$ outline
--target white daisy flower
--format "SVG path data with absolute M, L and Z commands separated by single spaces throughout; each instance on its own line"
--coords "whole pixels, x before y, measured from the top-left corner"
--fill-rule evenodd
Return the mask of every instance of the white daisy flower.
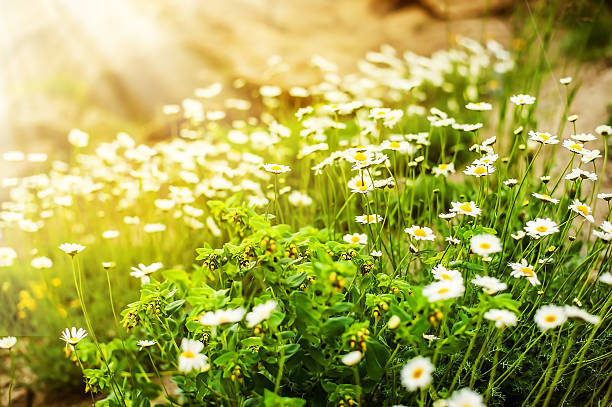
M 353 244 L 363 244 L 363 245 L 367 244 L 367 235 L 365 234 L 353 233 L 355 234 L 346 234 L 343 236 L 343 240 L 348 243 Z
M 512 187 L 518 184 L 518 180 L 513 178 L 511 178 L 506 180 L 502 183 L 508 187 Z
M 13 265 L 14 261 L 17 257 L 17 254 L 15 250 L 9 247 L 0 247 L 0 267 L 8 267 Z
M 263 167 L 264 171 L 274 174 L 279 174 L 286 173 L 291 171 L 291 168 L 288 166 L 277 164 L 264 164 Z
M 486 139 L 480 144 L 483 146 L 489 146 L 495 144 L 496 140 L 496 136 L 492 136 L 492 137 Z
M 499 156 L 498 154 L 488 154 L 476 160 L 475 160 L 473 164 L 478 165 L 485 165 L 489 164 L 490 165 L 494 163 L 498 160 Z
M 551 197 L 550 195 L 537 193 L 532 193 L 532 197 L 533 196 L 541 200 L 557 204 L 559 203 L 559 200 Z
M 376 214 L 372 215 L 364 214 L 365 215 L 357 216 L 355 217 L 356 222 L 363 224 L 375 224 L 381 221 L 382 221 L 382 216 Z
M 374 188 L 378 189 L 382 189 L 387 188 L 387 187 L 392 188 L 395 186 L 395 182 L 393 178 L 389 177 L 384 179 L 378 180 L 374 180 Z
M 464 170 L 464 174 L 468 175 L 472 175 L 478 177 L 489 175 L 495 172 L 495 167 L 491 165 L 487 164 L 475 164 L 469 166 Z
M 486 407 L 482 396 L 476 392 L 468 388 L 462 388 L 452 393 L 451 397 L 447 401 L 447 407 Z
M 144 348 L 150 347 L 155 345 L 157 342 L 154 340 L 139 340 L 138 342 L 137 340 L 137 345 L 141 348 L 138 350 L 142 350 Z
M 467 110 L 480 111 L 488 111 L 492 110 L 492 105 L 488 103 L 484 102 L 470 102 L 465 106 Z
M 451 202 L 451 207 L 450 211 L 458 214 L 471 216 L 474 217 L 479 216 L 482 212 L 480 208 L 473 201 L 465 202 Z
M 59 246 L 60 250 L 64 251 L 64 252 L 72 257 L 84 250 L 86 247 L 80 244 L 76 243 L 64 243 Z
M 363 355 L 361 351 L 356 350 L 342 356 L 341 361 L 342 359 L 342 363 L 348 366 L 353 366 L 357 365 L 360 361 L 362 359 Z
M 279 96 L 282 92 L 282 90 L 280 87 L 272 85 L 265 85 L 260 87 L 259 91 L 260 95 L 267 98 L 271 98 Z
M 438 216 L 439 218 L 444 219 L 446 220 L 451 219 L 457 216 L 457 213 L 455 212 L 452 212 L 448 213 L 440 213 Z
M 270 300 L 264 303 L 254 306 L 251 312 L 247 313 L 246 316 L 247 326 L 251 328 L 263 321 L 269 319 L 270 315 L 277 309 L 277 302 L 274 300 Z
M 569 77 L 564 77 L 559 79 L 559 82 L 563 85 L 567 85 L 572 82 L 572 77 L 568 76 Z
M 611 201 L 612 199 L 612 193 L 599 193 L 597 196 L 598 199 L 603 199 L 607 201 Z
M 567 319 L 564 308 L 556 305 L 544 305 L 537 310 L 534 316 L 534 319 L 537 325 L 540 330 L 544 331 L 558 327 L 564 323 Z
M 474 132 L 478 130 L 484 126 L 484 124 L 479 122 L 480 123 L 468 124 L 459 124 L 455 123 L 451 126 L 455 129 L 460 130 L 467 132 Z
M 149 233 L 153 233 L 162 232 L 166 230 L 166 225 L 161 223 L 152 223 L 148 224 L 145 224 L 143 227 L 144 232 Z
M 566 175 L 565 178 L 567 180 L 574 180 L 580 178 L 584 180 L 587 179 L 591 181 L 596 181 L 597 179 L 597 174 L 578 168 L 573 168 L 571 172 Z
M 376 250 L 372 250 L 370 254 L 372 257 L 377 258 L 381 258 L 383 254 L 382 251 Z
M 465 289 L 461 281 L 455 281 L 441 280 L 432 283 L 424 287 L 422 291 L 423 295 L 427 298 L 429 302 L 435 302 L 459 297 L 463 295 Z
M 183 372 L 189 372 L 193 370 L 205 372 L 210 369 L 210 365 L 208 362 L 208 357 L 201 353 L 205 345 L 201 342 L 193 339 L 183 338 L 181 344 L 181 352 L 179 356 L 179 364 L 178 369 Z
M 603 221 L 601 225 L 599 226 L 600 230 L 594 230 L 593 233 L 598 237 L 605 241 L 611 241 L 612 239 L 612 223 L 608 221 Z
M 102 233 L 102 238 L 107 239 L 114 239 L 118 237 L 119 235 L 119 231 L 115 230 L 107 230 Z
M 241 321 L 247 311 L 243 307 L 238 307 L 238 308 L 222 310 L 210 311 L 201 316 L 199 322 L 203 325 L 216 327 L 217 326 L 230 323 L 235 323 Z
M 527 222 L 524 228 L 525 232 L 532 238 L 537 239 L 555 233 L 559 231 L 557 223 L 553 221 L 549 218 L 537 218 Z
M 533 266 L 529 265 L 526 259 L 521 259 L 520 263 L 509 263 L 508 266 L 512 269 L 511 276 L 518 278 L 524 277 L 529 281 L 531 285 L 535 286 L 540 284 L 540 281 L 538 279 Z
M 365 164 L 372 160 L 375 155 L 375 153 L 371 151 L 368 151 L 364 148 L 354 148 L 346 151 L 344 155 L 344 159 L 349 162 L 355 164 L 365 165 Z
M 584 163 L 588 163 L 597 159 L 603 157 L 600 151 L 596 149 L 592 150 L 585 150 L 581 157 L 581 161 Z
M 612 285 L 612 273 L 608 272 L 605 272 L 600 275 L 598 280 L 603 283 L 605 284 Z
M 384 140 L 381 146 L 381 150 L 390 150 L 397 151 L 403 154 L 413 155 L 417 151 L 414 145 L 406 141 L 396 141 Z
M 504 328 L 507 326 L 515 326 L 517 323 L 517 316 L 512 312 L 506 310 L 498 309 L 491 309 L 484 314 L 484 318 L 491 321 L 494 321 L 497 328 Z
M 536 98 L 532 96 L 523 94 L 517 94 L 519 95 L 514 95 L 510 97 L 510 101 L 514 104 L 518 106 L 523 105 L 530 105 L 534 103 L 536 99 Z
M 62 333 L 60 339 L 64 341 L 71 346 L 76 344 L 88 335 L 88 334 L 82 327 L 77 330 L 76 326 L 71 328 L 66 328 Z
M 369 112 L 369 116 L 367 117 L 374 119 L 385 119 L 387 115 L 391 112 L 391 108 L 383 108 L 375 107 L 377 108 L 372 108 Z
M 53 262 L 50 258 L 43 256 L 39 257 L 37 257 L 31 260 L 31 266 L 37 269 L 47 269 L 52 267 L 53 266 Z
M 568 210 L 569 209 L 577 213 L 592 223 L 594 222 L 594 218 L 592 214 L 592 210 L 589 206 L 584 203 L 580 202 L 579 200 L 575 199 L 572 203 L 572 204 L 568 206 Z
M 474 253 L 484 257 L 488 257 L 490 255 L 501 251 L 500 239 L 494 235 L 486 234 L 480 234 L 473 236 L 470 240 L 470 247 Z
M 445 242 L 446 241 L 451 244 L 456 245 L 457 245 L 462 242 L 460 240 L 455 238 L 451 236 L 449 236 L 445 238 Z
M 519 240 L 525 237 L 526 235 L 526 233 L 524 231 L 520 230 L 515 234 L 511 234 L 511 237 L 516 240 Z
M 69 143 L 76 147 L 82 148 L 87 146 L 89 141 L 89 135 L 85 132 L 78 129 L 73 129 L 69 132 L 68 137 L 68 139 Z
M 583 145 L 573 140 L 571 140 L 567 139 L 563 141 L 563 147 L 567 149 L 572 152 L 579 154 L 583 154 L 585 150 Z
M 601 322 L 601 318 L 599 316 L 591 314 L 585 310 L 576 306 L 570 305 L 565 305 L 564 309 L 565 313 L 568 318 L 578 318 L 595 325 L 597 325 Z
M 581 142 L 586 142 L 593 141 L 597 139 L 597 137 L 596 137 L 590 133 L 580 133 L 578 134 L 569 135 L 571 139 Z
M 556 136 L 554 136 L 547 132 L 531 131 L 529 131 L 529 140 L 530 140 L 544 144 L 557 144 L 560 142 L 559 141 Z
M 432 380 L 432 374 L 435 369 L 429 358 L 419 356 L 410 360 L 403 366 L 400 374 L 401 382 L 408 391 L 414 391 L 420 388 L 424 388 L 430 384 Z
M 612 233 L 607 233 L 602 231 L 596 230 L 594 230 L 593 233 L 596 237 L 598 237 L 603 240 L 607 242 L 612 241 Z
M 151 281 L 149 275 L 159 270 L 163 267 L 163 264 L 159 262 L 155 262 L 147 266 L 141 262 L 137 267 L 132 267 L 132 272 L 130 272 L 130 275 L 136 278 L 140 279 L 142 284 L 147 284 Z
M 348 187 L 354 192 L 355 189 L 360 189 L 365 186 L 371 189 L 373 184 L 372 180 L 367 173 L 363 173 L 352 178 L 348 181 Z
M 432 169 L 432 173 L 436 176 L 441 176 L 439 175 L 446 176 L 455 173 L 455 170 L 454 163 L 450 163 L 446 164 L 445 163 L 441 163 Z
M 612 134 L 612 127 L 608 125 L 599 125 L 594 131 L 600 135 L 608 135 Z
M 476 275 L 474 279 L 471 280 L 472 283 L 478 286 L 482 287 L 484 292 L 490 295 L 494 294 L 497 292 L 505 290 L 507 288 L 507 284 L 501 281 L 494 277 Z
M 463 277 L 459 271 L 452 269 L 448 269 L 440 264 L 436 266 L 431 270 L 433 275 L 434 279 L 444 281 L 451 281 L 463 284 Z
M 10 336 L 6 337 L 0 338 L 0 348 L 5 349 L 9 349 L 13 347 L 16 343 L 17 342 L 17 338 L 13 336 Z
M 427 227 L 423 227 L 415 225 L 411 226 L 413 227 L 406 228 L 403 230 L 416 240 L 427 240 L 431 241 L 435 239 L 435 235 L 431 229 Z

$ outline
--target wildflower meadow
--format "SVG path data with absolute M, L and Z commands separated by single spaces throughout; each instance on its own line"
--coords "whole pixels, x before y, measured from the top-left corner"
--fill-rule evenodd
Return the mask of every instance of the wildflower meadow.
M 272 83 L 256 87 L 248 98 L 226 97 L 226 91 L 243 89 L 241 80 L 198 89 L 181 103 L 163 107 L 172 135 L 152 143 L 121 133 L 105 139 L 75 128 L 66 136 L 72 151 L 65 161 L 48 154 L 3 153 L 7 162 L 28 161 L 31 169 L 28 175 L 2 180 L 8 196 L 1 209 L 0 286 L 2 294 L 0 350 L 3 376 L 7 382 L 0 400 L 12 407 L 12 392 L 19 386 L 44 386 L 52 391 L 74 389 L 96 406 L 124 407 L 159 406 L 405 406 L 464 407 L 495 406 L 609 406 L 612 401 L 612 244 L 612 186 L 609 175 L 610 119 L 602 116 L 598 127 L 586 128 L 572 111 L 579 70 L 555 76 L 542 67 L 552 63 L 528 45 L 510 49 L 493 40 L 478 41 L 457 35 L 451 46 L 428 57 L 386 46 L 366 54 L 353 74 L 341 74 L 333 61 L 314 55 L 311 68 L 321 79 L 315 86 L 283 88 Z M 554 100 L 545 100 L 540 91 L 543 82 L 552 83 Z M 553 113 L 541 114 L 541 105 L 554 106 Z

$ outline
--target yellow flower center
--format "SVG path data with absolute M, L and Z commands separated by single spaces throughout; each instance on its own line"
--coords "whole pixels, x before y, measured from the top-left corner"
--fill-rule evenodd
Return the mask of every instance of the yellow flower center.
M 537 227 L 536 226 L 536 230 L 541 233 L 545 232 L 549 229 L 545 226 L 541 225 Z
M 422 368 L 418 368 L 414 370 L 412 376 L 415 379 L 417 379 L 421 377 L 423 373 L 424 372 Z
M 449 289 L 445 288 L 442 288 L 438 290 L 438 294 L 443 294 L 449 292 Z
M 541 133 L 540 135 L 539 133 L 540 138 L 544 140 L 544 141 L 548 141 L 549 139 L 549 137 L 545 134 Z
M 70 342 L 78 342 L 78 339 L 74 337 L 71 337 L 70 340 Z
M 452 279 L 449 275 L 444 273 L 445 274 L 441 274 L 442 279 L 448 280 L 452 280 Z
M 191 359 L 195 357 L 195 354 L 193 352 L 189 351 L 184 351 L 186 352 L 182 352 L 181 356 L 185 358 L 187 358 Z
M 360 237 L 355 235 L 356 236 L 352 236 L 351 239 L 351 241 L 354 243 L 358 243 L 360 241 Z
M 356 188 L 357 187 L 360 187 L 364 185 L 363 181 L 359 180 L 355 183 Z
M 553 198 L 551 196 L 546 194 L 545 194 L 540 195 L 544 198 L 551 199 Z
M 414 229 L 413 233 L 415 236 L 424 237 L 428 234 L 422 229 L 420 228 L 415 230 Z
M 400 144 L 398 142 L 394 141 L 389 144 L 390 149 L 391 148 L 394 149 L 398 149 L 400 148 Z
M 533 276 L 533 270 L 529 267 L 522 267 L 521 270 L 521 272 L 525 275 L 529 277 Z
M 557 317 L 554 315 L 548 315 L 545 317 L 545 321 L 548 323 L 552 323 L 556 321 Z
M 578 144 L 574 144 L 570 146 L 570 148 L 575 149 L 579 151 L 582 151 L 582 147 Z
M 446 164 L 440 164 L 439 167 L 440 170 L 444 170 L 446 169 L 448 165 Z
M 470 205 L 466 203 L 463 204 L 459 206 L 460 209 L 465 212 L 472 212 L 472 209 Z
M 585 216 L 588 216 L 589 212 L 589 208 L 583 205 L 580 205 L 575 208 Z
M 374 216 L 370 215 L 369 214 L 366 218 L 367 222 L 371 222 L 375 221 L 375 220 Z
M 380 111 L 376 114 L 379 116 L 381 116 L 385 115 L 385 112 L 384 111 Z
M 488 243 L 485 242 L 480 244 L 480 248 L 486 250 L 491 248 L 491 245 Z
M 478 166 L 474 171 L 475 174 L 480 175 L 481 175 L 487 172 L 486 168 L 481 166 Z
M 359 187 L 359 190 L 361 191 L 365 191 L 369 188 L 367 186 L 363 185 Z
M 274 171 L 280 171 L 281 169 L 281 167 L 277 165 L 275 165 L 271 167 L 271 170 Z
M 360 152 L 354 155 L 354 159 L 358 161 L 363 161 L 367 160 L 367 156 Z

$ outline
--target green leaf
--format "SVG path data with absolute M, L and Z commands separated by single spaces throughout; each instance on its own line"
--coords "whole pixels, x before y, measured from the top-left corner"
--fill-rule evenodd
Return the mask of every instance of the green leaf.
M 186 301 L 187 300 L 181 299 L 172 302 L 166 305 L 165 310 L 166 312 L 171 313 L 180 308 Z
M 339 336 L 344 333 L 348 326 L 353 323 L 354 319 L 349 317 L 334 317 L 327 320 L 322 326 L 320 331 L 322 335 L 331 337 L 335 337 Z
M 306 400 L 300 398 L 282 397 L 272 392 L 265 388 L 264 397 L 264 407 L 301 407 L 306 404 Z
M 367 350 L 365 354 L 366 364 L 366 369 L 369 377 L 374 380 L 378 380 L 382 377 L 383 371 L 383 367 L 386 363 L 389 357 L 389 353 L 388 349 L 377 341 L 371 340 L 367 340 Z
M 235 352 L 229 351 L 231 352 L 226 352 L 217 358 L 212 362 L 216 365 L 221 366 L 232 360 L 236 358 L 236 352 Z

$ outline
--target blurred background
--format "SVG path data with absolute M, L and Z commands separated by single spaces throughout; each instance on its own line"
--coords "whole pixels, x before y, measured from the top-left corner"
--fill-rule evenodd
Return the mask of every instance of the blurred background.
M 368 51 L 389 43 L 400 51 L 410 50 L 425 55 L 446 47 L 458 33 L 478 40 L 492 38 L 510 47 L 518 24 L 517 9 L 521 8 L 523 22 L 537 3 L 508 0 L 229 0 L 220 1 L 180 0 L 31 0 L 19 2 L 0 0 L 0 24 L 3 28 L 0 44 L 0 145 L 2 151 L 49 152 L 67 145 L 64 137 L 70 129 L 78 127 L 100 138 L 111 137 L 118 131 L 126 131 L 140 139 L 165 137 L 168 128 L 161 113 L 163 105 L 177 103 L 193 94 L 194 89 L 219 82 L 228 84 L 237 79 L 256 86 L 233 91 L 242 93 L 268 82 L 285 87 L 315 83 L 317 79 L 309 63 L 313 55 L 319 55 L 338 64 L 340 73 L 356 71 L 356 61 Z M 608 102 L 606 90 L 612 85 L 610 66 L 610 21 L 609 6 L 588 41 L 595 41 L 594 47 L 601 50 L 583 78 L 583 93 L 592 98 L 600 94 L 606 103 L 590 103 L 588 114 L 600 117 Z M 592 11 L 595 1 L 566 1 L 559 4 L 568 9 L 567 29 L 579 36 L 593 15 L 581 15 L 581 9 Z M 6 176 L 19 169 L 14 166 L 3 166 L 0 171 Z
M 49 152 L 56 148 L 67 149 L 66 135 L 71 128 L 78 127 L 100 138 L 111 137 L 118 131 L 126 131 L 140 139 L 163 137 L 166 132 L 162 111 L 162 105 L 176 103 L 193 94 L 195 88 L 208 86 L 215 82 L 230 83 L 238 78 L 256 86 L 271 83 L 285 87 L 310 84 L 319 79 L 309 63 L 313 55 L 319 55 L 338 64 L 341 73 L 355 71 L 357 59 L 384 44 L 426 55 L 447 46 L 453 35 L 462 34 L 478 39 L 484 36 L 508 44 L 511 34 L 510 16 L 512 0 L 403 1 L 399 0 L 230 0 L 218 1 L 184 0 L 32 0 L 19 2 L 0 0 L 0 24 L 3 34 L 0 39 L 0 145 L 2 151 Z M 16 170 L 13 165 L 0 168 L 5 176 Z M 484 28 L 482 22 L 485 15 L 490 16 Z

